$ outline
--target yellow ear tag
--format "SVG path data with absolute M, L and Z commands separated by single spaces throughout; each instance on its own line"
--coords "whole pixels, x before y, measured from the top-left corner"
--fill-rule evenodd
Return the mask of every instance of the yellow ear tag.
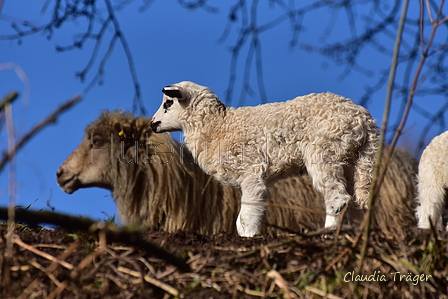
M 123 136 L 125 133 L 124 134 L 123 128 L 118 134 L 119 136 Z

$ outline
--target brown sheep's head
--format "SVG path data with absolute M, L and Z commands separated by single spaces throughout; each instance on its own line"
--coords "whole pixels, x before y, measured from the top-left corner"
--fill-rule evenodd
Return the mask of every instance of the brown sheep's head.
M 85 134 L 81 143 L 70 155 L 59 168 L 56 174 L 58 184 L 64 192 L 70 194 L 81 188 L 98 187 L 113 190 L 113 180 L 111 172 L 112 167 L 117 164 L 117 159 L 124 164 L 134 163 L 127 153 L 131 147 L 135 147 L 135 145 L 144 145 L 149 136 L 152 134 L 149 118 L 143 117 L 134 117 L 131 113 L 119 111 L 104 111 L 98 118 L 86 127 Z

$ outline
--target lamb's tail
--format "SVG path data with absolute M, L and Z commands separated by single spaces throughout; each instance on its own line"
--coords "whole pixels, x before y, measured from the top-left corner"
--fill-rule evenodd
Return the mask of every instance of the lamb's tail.
M 367 130 L 367 134 L 365 142 L 359 150 L 359 154 L 357 162 L 356 162 L 354 174 L 355 200 L 358 204 L 360 208 L 367 208 L 367 202 L 370 195 L 370 191 L 373 175 L 378 147 L 378 135 L 379 137 L 378 129 L 374 123 L 374 120 L 371 120 L 368 125 Z

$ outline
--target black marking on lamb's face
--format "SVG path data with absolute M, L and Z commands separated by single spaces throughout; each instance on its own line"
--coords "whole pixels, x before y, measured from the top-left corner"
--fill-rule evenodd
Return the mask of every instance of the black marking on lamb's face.
M 169 100 L 169 99 L 165 101 L 163 105 L 163 108 L 166 110 L 163 112 L 167 113 L 168 108 L 169 108 L 173 105 L 174 101 L 173 100 Z

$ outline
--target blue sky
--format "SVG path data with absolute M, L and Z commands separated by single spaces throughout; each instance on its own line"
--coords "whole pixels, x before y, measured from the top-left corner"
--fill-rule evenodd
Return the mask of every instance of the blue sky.
M 222 42 L 217 42 L 226 27 L 228 6 L 222 6 L 219 1 L 209 1 L 220 9 L 216 15 L 200 9 L 191 11 L 181 7 L 177 1 L 155 1 L 150 8 L 139 13 L 140 1 L 134 1 L 115 14 L 132 52 L 145 106 L 149 116 L 156 111 L 162 98 L 161 87 L 187 79 L 209 87 L 224 100 L 228 83 L 231 58 L 230 48 L 237 38 L 237 27 L 232 28 L 227 39 Z M 82 189 L 71 195 L 66 194 L 57 186 L 55 175 L 57 168 L 82 140 L 84 127 L 98 116 L 102 109 L 132 109 L 134 91 L 128 64 L 122 47 L 118 42 L 105 68 L 104 84 L 93 87 L 79 104 L 61 116 L 56 124 L 50 126 L 33 138 L 17 156 L 17 204 L 25 206 L 38 199 L 32 208 L 48 210 L 47 201 L 59 212 L 86 216 L 96 219 L 104 219 L 104 214 L 113 215 L 117 212 L 109 191 L 96 188 Z M 84 90 L 98 68 L 96 63 L 83 84 L 74 74 L 83 69 L 90 57 L 94 42 L 87 43 L 82 49 L 62 53 L 55 50 L 55 45 L 69 45 L 76 33 L 81 32 L 86 25 L 82 22 L 64 24 L 49 41 L 44 34 L 36 34 L 23 38 L 20 45 L 17 40 L 0 40 L 0 97 L 12 90 L 19 91 L 20 97 L 13 107 L 17 135 L 21 135 L 46 116 L 65 100 Z M 260 34 L 262 50 L 264 82 L 268 102 L 287 100 L 308 93 L 330 91 L 358 101 L 367 86 L 371 86 L 375 76 L 390 65 L 390 51 L 381 54 L 367 47 L 361 57 L 364 66 L 370 69 L 372 77 L 353 70 L 341 80 L 345 67 L 319 54 L 305 51 L 299 47 L 292 49 L 288 45 L 292 37 L 289 22 L 284 22 L 273 29 Z M 318 44 L 322 38 L 323 32 L 330 31 L 328 39 L 334 39 L 350 30 L 345 13 L 333 14 L 328 8 L 305 16 L 303 23 L 305 27 L 300 36 L 300 43 Z M 40 14 L 44 1 L 32 1 L 25 4 L 15 1 L 5 1 L 0 16 L 0 35 L 13 33 L 10 25 L 11 21 L 28 20 L 36 25 L 43 24 L 50 14 Z M 417 113 L 412 112 L 401 143 L 411 148 L 424 123 Z M 375 119 L 381 120 L 386 90 L 382 89 L 375 93 L 368 107 Z M 242 51 L 237 70 L 236 87 L 232 101 L 226 103 L 235 106 L 239 99 L 241 84 L 243 80 L 246 46 Z M 8 167 L 0 175 L 0 206 L 6 206 L 8 201 Z M 260 105 L 260 96 L 256 83 L 256 69 L 252 66 L 251 82 L 254 89 L 254 96 L 246 96 L 245 105 Z M 267 5 L 261 7 L 258 18 L 262 23 L 282 13 L 279 7 L 271 8 Z M 2 128 L 0 139 L 2 151 L 7 148 L 6 130 Z M 393 40 L 385 37 L 380 43 L 389 50 L 393 48 Z M 434 97 L 427 105 L 442 105 L 447 99 Z M 395 103 L 391 115 L 394 120 L 397 116 L 399 103 Z M 431 130 L 427 142 L 437 134 L 438 130 Z M 355 14 L 362 15 L 367 13 L 359 8 Z M 101 51 L 105 51 L 108 45 L 106 40 Z M 411 7 L 411 13 L 417 13 L 416 7 Z

